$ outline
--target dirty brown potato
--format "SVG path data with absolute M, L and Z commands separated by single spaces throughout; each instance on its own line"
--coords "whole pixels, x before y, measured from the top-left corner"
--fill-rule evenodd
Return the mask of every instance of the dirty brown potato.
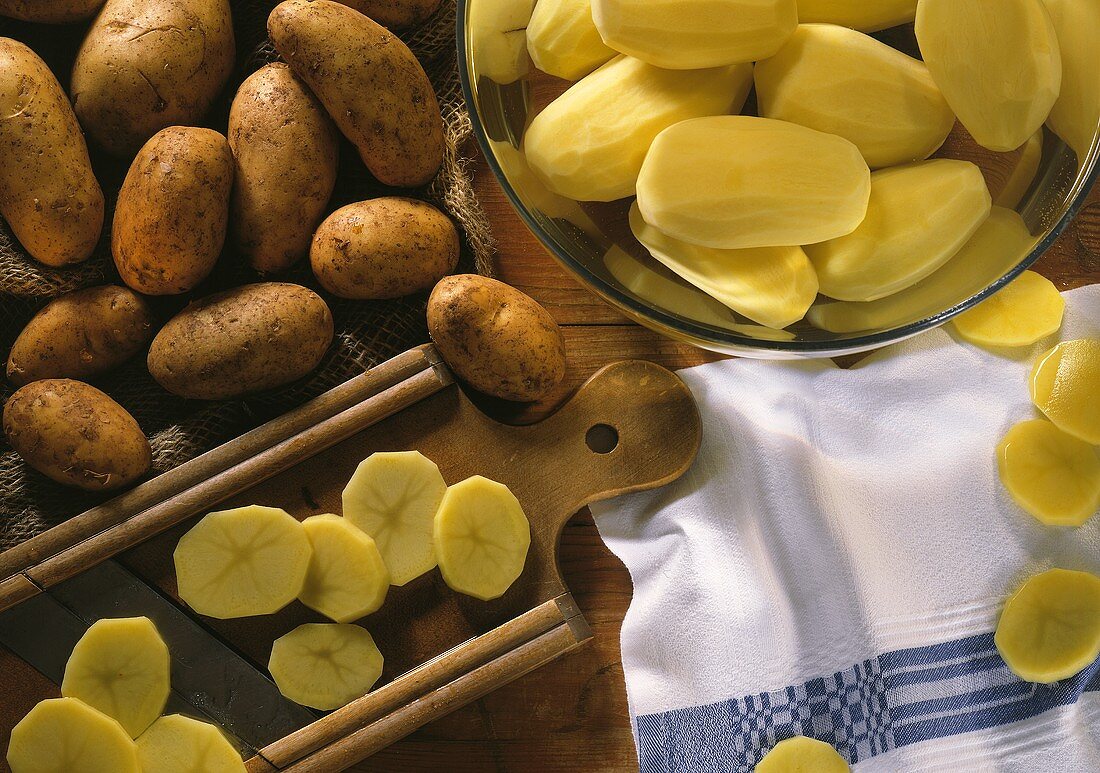
M 355 145 L 368 169 L 384 184 L 411 188 L 425 184 L 434 177 L 442 162 L 444 145 L 442 120 L 436 95 L 420 63 L 400 39 L 356 10 L 331 0 L 285 0 L 272 11 L 268 19 L 268 32 L 279 53 L 320 100 L 341 131 Z
M 33 317 L 13 344 L 7 363 L 7 377 L 15 386 L 22 386 L 37 380 L 61 378 L 88 380 L 121 364 L 135 355 L 148 344 L 153 335 L 153 316 L 146 300 L 129 289 L 116 286 L 102 286 L 75 291 L 53 300 Z
M 441 355 L 454 372 L 479 391 L 503 399 L 522 402 L 538 400 L 549 395 L 564 378 L 566 365 L 564 341 L 560 328 L 545 309 L 528 296 L 502 282 L 475 275 L 458 275 L 442 279 L 430 295 L 427 312 L 428 329 Z
M 25 21 L 41 23 L 69 23 L 92 18 L 103 4 L 104 0 L 0 0 L 0 15 Z
M 233 158 L 226 138 L 213 130 L 191 127 L 169 127 L 155 134 L 139 152 L 128 172 L 118 196 L 112 229 L 112 252 L 119 274 L 128 286 L 146 295 L 172 295 L 190 291 L 211 273 L 225 243 L 234 170 Z
M 389 29 L 406 29 L 419 25 L 430 17 L 439 7 L 441 0 L 338 0 Z
M 23 43 L 0 37 L 0 213 L 9 224 L 15 236 L 31 256 L 46 265 L 58 267 L 80 262 L 88 258 L 99 240 L 104 218 L 104 198 L 91 166 L 85 140 L 67 97 L 57 80 L 44 62 Z
M 148 370 L 166 390 L 182 397 L 197 399 L 227 399 L 284 385 L 305 376 L 318 365 L 332 342 L 334 334 L 333 320 L 327 303 L 311 290 L 297 285 L 281 283 L 259 283 L 216 294 L 192 304 L 166 324 L 153 340 L 148 357 Z
M 431 288 L 443 277 L 455 270 L 459 256 L 459 237 L 455 226 L 447 216 L 426 202 L 400 197 L 386 197 L 350 204 L 336 211 L 323 222 L 315 234 L 310 252 L 310 258 L 314 274 L 325 289 L 337 296 L 352 299 L 393 299 Z
M 271 273 L 283 272 L 308 254 L 311 238 L 322 218 L 335 184 L 338 160 L 338 132 L 322 106 L 284 62 L 268 64 L 246 79 L 238 91 L 230 109 L 228 139 L 236 164 L 230 219 L 232 243 L 258 272 Z
M 157 131 L 172 125 L 194 125 L 206 114 L 231 73 L 236 55 L 229 0 L 107 0 L 80 48 L 73 68 L 71 90 L 74 107 L 81 124 L 96 143 L 115 156 L 130 157 Z
M 50 379 L 31 383 L 18 390 L 9 398 L 3 413 L 4 431 L 12 447 L 29 466 L 59 483 L 91 491 L 110 491 L 129 485 L 144 476 L 151 467 L 151 448 L 139 425 L 127 411 L 103 392 L 82 382 L 65 379 Z

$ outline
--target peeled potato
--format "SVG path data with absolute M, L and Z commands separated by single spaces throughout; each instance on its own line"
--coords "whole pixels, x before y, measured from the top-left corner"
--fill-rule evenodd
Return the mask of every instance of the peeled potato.
M 489 601 L 501 597 L 522 573 L 531 539 L 529 523 L 518 500 L 505 485 L 479 476 L 475 476 L 449 487 L 435 519 L 434 530 L 434 543 L 441 573 L 448 586 L 454 590 L 484 601 Z
M 673 69 L 698 69 L 756 61 L 773 55 L 797 26 L 798 16 L 796 0 L 592 0 L 593 18 L 605 42 L 616 50 L 658 67 Z
M 910 287 L 934 272 L 959 252 L 989 216 L 991 209 L 991 198 L 980 169 L 970 162 L 938 159 L 874 172 L 871 178 L 871 192 L 866 218 L 852 233 L 821 243 L 808 245 L 805 249 L 818 273 L 822 294 L 839 301 L 875 301 Z
M 783 121 L 745 116 L 716 116 L 684 121 L 662 132 L 656 137 L 643 163 L 637 186 L 638 204 L 643 220 L 673 238 L 707 247 L 734 249 L 810 244 L 852 233 L 865 218 L 871 186 L 869 169 L 855 145 L 845 139 Z
M 770 750 L 755 768 L 755 773 L 847 773 L 850 769 L 848 764 L 831 745 L 814 739 L 803 737 L 793 737 L 780 742 Z
M 320 710 L 335 710 L 366 694 L 380 677 L 383 666 L 383 658 L 370 634 L 363 628 L 352 625 L 328 624 L 305 624 L 274 641 L 269 662 L 269 670 L 281 693 L 292 701 Z
M 402 586 L 437 566 L 432 534 L 435 516 L 448 487 L 434 462 L 415 451 L 375 453 L 361 463 L 343 492 L 343 512 L 348 521 L 373 538 L 389 572 L 392 584 Z
M 835 302 L 819 303 L 810 309 L 807 318 L 815 327 L 835 333 L 846 333 L 895 328 L 927 318 L 958 305 L 982 291 L 1017 265 L 1035 241 L 1020 215 L 1009 209 L 993 207 L 990 216 L 959 252 L 942 267 L 910 288 L 873 302 Z
M 1030 392 L 1032 401 L 1058 428 L 1090 444 L 1100 446 L 1100 339 L 1081 339 L 1061 343 L 1038 359 L 1030 375 Z
M 1088 572 L 1053 569 L 1031 578 L 1006 602 L 995 633 L 996 646 L 1009 668 L 1024 681 L 1048 684 L 1071 678 L 1090 666 L 1100 655 L 1100 578 Z
M 815 22 L 841 25 L 865 32 L 872 32 L 912 22 L 916 15 L 917 0 L 798 0 L 798 11 L 800 22 L 807 23 Z
M 311 557 L 310 543 L 301 524 L 282 509 L 260 506 L 250 506 L 209 514 L 181 538 L 174 553 L 179 597 L 201 615 L 224 619 L 275 613 L 298 597 L 303 588 Z
M 775 247 L 738 250 L 721 250 L 694 245 L 669 237 L 643 221 L 637 203 L 630 209 L 629 220 L 632 232 L 652 256 L 674 272 L 712 297 L 753 321 L 770 328 L 782 329 L 802 319 L 817 297 L 818 283 L 813 267 L 801 247 Z
M 1065 302 L 1053 283 L 1035 272 L 1026 271 L 997 293 L 976 306 L 955 317 L 952 322 L 960 336 L 971 343 L 988 347 L 1018 347 L 1031 345 L 1057 332 L 1062 324 Z
M 530 66 L 526 44 L 525 30 L 532 15 L 535 0 L 478 0 L 469 4 L 469 33 L 471 41 L 471 50 L 477 52 L 474 61 L 478 74 L 502 85 L 510 84 L 524 77 L 529 72 Z
M 1058 39 L 1062 65 L 1062 80 L 1058 98 L 1049 114 L 1048 125 L 1077 153 L 1079 164 L 1084 164 L 1100 121 L 1100 89 L 1096 85 L 1097 53 L 1100 48 L 1100 4 L 1092 0 L 1042 0 L 1049 13 Z
M 329 513 L 308 518 L 301 523 L 313 549 L 305 584 L 298 597 L 305 605 L 339 623 L 351 622 L 377 611 L 385 600 L 390 584 L 390 576 L 385 563 L 373 539 L 344 518 Z
M 1017 504 L 1045 525 L 1079 527 L 1089 520 L 1100 508 L 1100 457 L 1092 446 L 1064 432 L 1046 420 L 1037 419 L 1020 423 L 1013 427 L 998 446 L 997 453 L 1000 479 Z
M 211 724 L 176 714 L 162 717 L 152 724 L 137 741 L 142 773 L 245 773 L 246 769 L 242 758 L 218 728 Z
M 831 24 L 802 24 L 774 56 L 757 64 L 754 75 L 761 116 L 788 121 L 846 138 L 857 146 L 872 169 L 926 159 L 943 144 L 955 123 L 955 117 L 924 64 L 863 33 Z
M 1063 73 L 1059 44 L 1050 15 L 1040 0 L 982 0 L 978 2 L 961 2 L 957 0 L 921 0 L 917 8 L 915 29 L 923 59 L 956 115 L 978 143 L 991 150 L 1006 152 L 1020 147 L 1043 125 L 1059 95 Z
M 12 729 L 7 752 L 7 761 L 13 773 L 137 773 L 142 773 L 136 746 L 119 723 L 76 699 L 64 697 L 40 702 Z
M 752 86 L 752 65 L 741 65 L 696 71 L 678 71 L 662 69 L 628 57 L 618 57 L 582 79 L 535 116 L 524 136 L 524 148 L 531 170 L 552 192 L 580 201 L 612 201 L 634 195 L 639 172 L 654 138 L 663 130 L 686 119 L 739 112 Z
M 158 718 L 166 705 L 170 690 L 170 655 L 154 624 L 145 617 L 100 620 L 91 625 L 75 646 L 67 663 L 61 688 L 62 696 L 78 699 L 119 722 L 132 738 L 136 738 Z
M 527 28 L 526 39 L 528 52 L 533 62 L 538 69 L 551 75 L 569 80 L 577 80 L 616 56 L 617 52 L 605 44 L 593 22 L 591 0 L 538 0 Z

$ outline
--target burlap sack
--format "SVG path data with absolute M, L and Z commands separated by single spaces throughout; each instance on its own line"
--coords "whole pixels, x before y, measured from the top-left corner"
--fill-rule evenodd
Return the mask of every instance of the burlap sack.
M 424 317 L 426 295 L 385 302 L 344 301 L 326 295 L 336 322 L 336 342 L 318 370 L 309 378 L 279 390 L 233 402 L 209 403 L 180 400 L 161 389 L 147 373 L 142 356 L 95 383 L 134 414 L 150 438 L 154 453 L 154 473 L 167 470 L 313 397 L 369 367 L 428 339 Z M 488 273 L 492 246 L 487 219 L 476 198 L 460 152 L 472 132 L 458 80 L 455 44 L 455 0 L 444 0 L 441 9 L 422 26 L 402 36 L 426 68 L 439 96 L 445 124 L 447 148 L 442 171 L 428 187 L 416 192 L 387 190 L 371 177 L 348 142 L 342 143 L 340 175 L 330 208 L 388 193 L 419 196 L 445 209 L 464 230 L 465 240 L 460 270 Z M 75 289 L 119 281 L 111 260 L 109 229 L 114 200 L 127 166 L 93 151 L 93 163 L 109 202 L 104 234 L 94 258 L 75 268 L 54 271 L 31 260 L 0 221 L 0 350 L 4 355 L 29 318 L 51 298 Z M 6 548 L 104 499 L 60 487 L 27 467 L 0 438 L 0 549 Z M 232 95 L 247 75 L 277 57 L 266 36 L 266 17 L 277 0 L 232 0 L 238 49 L 236 72 L 205 124 L 224 133 Z M 26 24 L 0 18 L 0 35 L 22 40 L 44 58 L 66 87 L 71 65 L 86 25 L 63 27 Z M 163 322 L 193 297 L 259 279 L 227 248 L 213 277 L 189 297 L 153 300 Z M 307 266 L 301 265 L 279 279 L 318 288 Z M 0 389 L 0 399 L 6 400 L 13 389 L 5 383 Z

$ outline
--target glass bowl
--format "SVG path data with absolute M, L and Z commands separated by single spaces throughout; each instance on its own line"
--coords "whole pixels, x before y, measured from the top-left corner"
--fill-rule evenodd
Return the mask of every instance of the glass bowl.
M 667 336 L 721 353 L 770 359 L 838 356 L 866 351 L 909 338 L 940 325 L 990 296 L 1036 262 L 1061 234 L 1083 203 L 1097 175 L 1100 144 L 1096 137 L 1082 160 L 1047 128 L 1032 146 L 1033 153 L 994 154 L 977 146 L 958 126 L 937 156 L 972 160 L 992 179 L 1003 179 L 1039 164 L 1031 183 L 1019 189 L 1020 201 L 1013 207 L 1022 217 L 1029 236 L 1019 235 L 997 260 L 960 278 L 957 271 L 923 281 L 923 290 L 896 303 L 842 304 L 820 296 L 807 319 L 781 331 L 755 325 L 665 269 L 635 240 L 626 221 L 630 200 L 607 203 L 581 203 L 553 194 L 528 168 L 522 150 L 523 133 L 533 117 L 571 84 L 536 71 L 526 58 L 524 23 L 509 25 L 502 0 L 458 0 L 457 45 L 460 77 L 476 135 L 489 166 L 521 218 L 553 257 L 581 283 L 632 319 Z M 912 56 L 919 56 L 911 25 L 874 35 Z M 496 14 L 506 28 L 496 31 L 483 20 Z M 745 112 L 754 108 L 752 96 Z

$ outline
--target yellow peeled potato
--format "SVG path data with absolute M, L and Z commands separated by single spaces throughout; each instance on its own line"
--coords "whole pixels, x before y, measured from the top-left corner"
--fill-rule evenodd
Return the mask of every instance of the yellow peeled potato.
M 537 115 L 525 133 L 524 148 L 531 170 L 551 191 L 578 201 L 611 201 L 633 196 L 640 169 L 654 139 L 667 128 L 687 119 L 738 112 L 743 105 L 752 85 L 752 69 L 749 64 L 695 71 L 665 70 L 628 57 L 618 57 L 578 82 Z
M 1045 419 L 1035 419 L 1016 424 L 998 446 L 997 452 L 1000 480 L 1018 505 L 1042 523 L 1052 526 L 1080 527 L 1094 515 L 1100 507 L 1100 457 L 1094 447 L 1066 433 Z
M 274 641 L 269 662 L 269 670 L 281 693 L 286 697 L 302 705 L 325 711 L 337 709 L 366 694 L 380 677 L 383 669 L 383 657 L 368 631 L 358 626 L 342 624 L 305 624 Z
M 754 76 L 761 116 L 788 121 L 848 139 L 859 148 L 871 169 L 926 159 L 943 144 L 955 123 L 955 116 L 923 63 L 863 33 L 831 24 L 802 24 L 774 56 L 756 64 Z
M 773 55 L 798 25 L 797 0 L 592 0 L 593 18 L 604 41 L 615 50 L 662 68 L 675 69 L 696 69 L 752 62 Z
M 822 294 L 839 301 L 875 301 L 910 287 L 931 274 L 958 253 L 985 221 L 991 212 L 991 198 L 980 169 L 970 162 L 938 159 L 875 172 L 871 177 L 871 192 L 865 220 L 851 233 L 832 240 L 806 246 L 806 250 L 817 271 Z
M 569 80 L 577 80 L 616 56 L 617 52 L 606 45 L 592 19 L 591 0 L 540 0 L 536 5 L 527 28 L 527 49 L 532 61 L 538 69 L 548 74 Z
M 1093 338 L 1063 342 L 1039 358 L 1033 368 L 1029 382 L 1031 400 L 1060 429 L 1088 443 L 1100 446 L 1100 339 Z
M 825 23 L 841 25 L 865 32 L 872 32 L 912 22 L 916 15 L 917 0 L 798 0 L 798 11 L 800 23 Z
M 1009 599 L 1002 612 L 995 634 L 995 643 L 1002 657 L 1013 672 L 1025 681 L 1048 684 L 1073 677 L 1091 665 L 1100 655 L 1100 578 L 1088 572 L 1053 569 L 1031 578 Z
M 530 66 L 525 30 L 532 16 L 535 0 L 477 0 L 467 5 L 469 15 L 468 26 L 473 62 L 478 75 L 501 85 L 507 85 L 519 80 L 528 74 Z
M 1035 272 L 1025 271 L 1016 279 L 988 299 L 954 318 L 952 324 L 961 337 L 974 344 L 989 347 L 1016 347 L 1029 346 L 1057 332 L 1062 324 L 1065 302 L 1053 283 Z
M 780 742 L 767 753 L 754 770 L 757 773 L 848 773 L 850 767 L 833 746 L 824 742 L 805 737 L 793 737 Z
M 920 0 L 916 16 L 916 34 L 924 61 L 954 112 L 977 142 L 990 150 L 1008 152 L 1022 146 L 1046 121 L 1059 95 L 1062 77 L 1062 65 L 1059 44 L 1050 15 L 1040 0 L 982 0 L 978 2 L 961 2 L 957 0 Z
M 1080 165 L 1084 162 L 1100 124 L 1100 86 L 1097 82 L 1097 53 L 1100 49 L 1100 4 L 1092 0 L 1042 0 L 1051 18 L 1058 40 L 1062 65 L 1062 79 L 1060 92 L 1048 118 L 1048 125 L 1076 152 Z
M 782 329 L 802 319 L 818 295 L 818 281 L 812 265 L 801 247 L 772 247 L 737 250 L 723 250 L 693 245 L 670 237 L 644 222 L 636 203 L 630 210 L 629 221 L 632 232 L 653 257 L 678 275 L 735 311 L 768 328 Z
M 242 758 L 218 728 L 209 723 L 176 714 L 162 717 L 155 722 L 136 740 L 143 773 L 245 773 L 246 769 Z
M 137 773 L 142 773 L 136 745 L 119 723 L 76 699 L 63 697 L 39 702 L 11 731 L 7 753 L 7 761 L 12 773 Z
M 851 233 L 865 218 L 871 187 L 870 172 L 857 147 L 845 139 L 783 121 L 745 116 L 719 116 L 684 121 L 662 132 L 651 145 L 637 181 L 638 206 L 645 222 L 676 239 L 706 247 L 733 249 L 811 244 Z
M 304 519 L 302 525 L 312 549 L 312 553 L 304 586 L 298 597 L 305 605 L 339 623 L 351 622 L 378 610 L 385 600 L 390 583 L 390 574 L 374 540 L 347 520 L 331 513 Z

